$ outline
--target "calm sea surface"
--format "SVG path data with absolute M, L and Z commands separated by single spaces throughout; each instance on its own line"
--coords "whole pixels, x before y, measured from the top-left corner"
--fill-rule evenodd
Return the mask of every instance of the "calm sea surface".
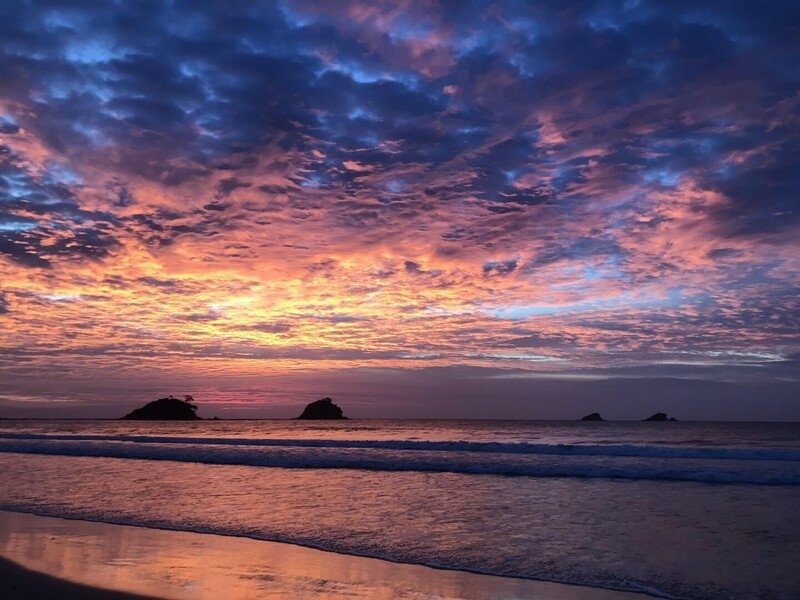
M 511 422 L 507 421 L 401 421 L 359 420 L 339 422 L 265 421 L 209 421 L 185 423 L 110 421 L 0 421 L 0 509 L 155 527 L 226 534 L 297 543 L 333 551 L 464 570 L 644 592 L 666 598 L 800 598 L 800 424 Z

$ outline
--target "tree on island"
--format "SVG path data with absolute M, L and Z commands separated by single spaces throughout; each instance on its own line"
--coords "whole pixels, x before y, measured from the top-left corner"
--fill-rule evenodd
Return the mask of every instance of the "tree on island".
M 124 420 L 198 420 L 202 419 L 196 413 L 198 407 L 194 403 L 194 398 L 190 395 L 185 395 L 183 400 L 170 395 L 170 396 L 153 401 L 140 408 L 134 410 L 121 418 Z

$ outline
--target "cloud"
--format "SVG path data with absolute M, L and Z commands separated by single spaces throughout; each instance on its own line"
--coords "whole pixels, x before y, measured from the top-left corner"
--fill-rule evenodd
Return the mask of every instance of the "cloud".
M 291 327 L 290 323 L 274 322 L 272 323 L 258 323 L 249 326 L 249 329 L 263 333 L 272 334 L 281 334 L 291 332 Z
M 485 276 L 493 276 L 491 275 L 505 276 L 510 274 L 516 270 L 518 263 L 518 259 L 514 258 L 503 261 L 492 261 L 488 262 L 483 265 L 483 272 Z
M 251 183 L 239 180 L 235 177 L 229 177 L 219 182 L 215 196 L 215 198 L 219 199 L 227 197 L 235 190 L 239 188 L 247 188 L 251 186 Z M 205 207 L 211 206 L 216 207 L 209 210 L 217 210 L 218 204 L 210 204 Z
M 19 132 L 19 126 L 12 122 L 1 117 L 0 118 L 0 134 L 7 135 L 13 135 Z
M 130 370 L 133 379 L 181 360 L 182 372 L 204 377 L 261 373 L 268 362 L 277 374 L 305 368 L 431 368 L 512 368 L 553 375 L 603 368 L 660 369 L 683 374 L 682 362 L 738 360 L 743 352 L 763 366 L 797 353 L 798 275 L 800 271 L 799 130 L 797 3 L 696 3 L 665 6 L 593 0 L 563 9 L 562 3 L 475 2 L 468 11 L 424 2 L 370 4 L 346 0 L 331 5 L 294 1 L 237 8 L 211 2 L 116 6 L 107 11 L 49 5 L 31 13 L 0 6 L 0 246 L 7 356 L 25 347 L 25 364 L 0 361 L 0 371 L 25 387 L 49 372 L 88 373 L 94 364 Z M 558 361 L 522 361 L 528 350 Z M 783 375 L 769 367 L 763 379 L 777 382 Z M 111 340 L 101 353 L 93 351 L 95 339 Z M 81 297 L 75 302 L 47 301 L 47 297 Z

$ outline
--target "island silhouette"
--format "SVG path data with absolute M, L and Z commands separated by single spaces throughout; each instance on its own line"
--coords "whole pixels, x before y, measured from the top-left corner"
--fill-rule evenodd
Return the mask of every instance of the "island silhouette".
M 149 402 L 143 406 L 132 411 L 120 419 L 125 420 L 175 420 L 179 421 L 202 420 L 196 413 L 198 409 L 192 396 L 186 395 L 183 399 L 170 395 L 170 396 Z M 308 404 L 296 419 L 309 420 L 348 420 L 341 408 L 333 402 L 331 398 L 326 397 Z M 218 420 L 217 416 L 210 420 Z
M 647 418 L 642 420 L 644 422 L 674 422 L 678 420 L 673 417 L 668 417 L 666 413 L 658 412 Z M 594 422 L 604 421 L 599 412 L 593 412 L 579 419 L 581 421 L 596 421 Z
M 668 417 L 666 413 L 658 412 L 643 420 L 647 422 L 660 422 L 673 421 L 677 421 L 677 419 L 673 417 Z
M 326 397 L 308 404 L 297 419 L 304 420 L 337 420 L 346 419 L 341 408 L 333 402 L 331 398 Z
M 585 416 L 580 419 L 582 421 L 604 421 L 604 420 L 600 414 L 596 412 L 594 412 Z
M 202 420 L 196 413 L 198 409 L 192 396 L 186 395 L 183 399 L 170 395 L 170 396 L 149 402 L 142 407 L 134 410 L 120 418 L 126 420 Z M 294 419 L 301 420 L 348 420 L 343 411 L 331 398 L 326 397 L 307 404 L 301 414 Z M 658 412 L 643 420 L 645 422 L 673 422 L 678 420 L 662 412 Z M 593 412 L 579 419 L 580 421 L 595 422 L 601 422 L 605 420 L 598 412 Z M 217 416 L 210 420 L 218 420 Z
M 177 398 L 171 395 L 168 397 L 149 402 L 144 406 L 134 410 L 120 419 L 125 420 L 200 420 L 201 418 L 196 413 L 198 406 L 193 404 L 194 400 L 192 396 L 184 396 L 184 399 Z

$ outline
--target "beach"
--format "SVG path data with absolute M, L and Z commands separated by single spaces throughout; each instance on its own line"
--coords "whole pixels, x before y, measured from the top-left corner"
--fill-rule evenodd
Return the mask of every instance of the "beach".
M 179 599 L 259 598 L 382 599 L 489 599 L 522 598 L 560 600 L 643 600 L 647 595 L 431 568 L 340 554 L 293 545 L 242 538 L 99 523 L 0 511 L 0 572 L 4 599 L 63 599 L 74 598 L 124 600 L 152 598 Z
M 0 600 L 78 598 L 412 600 L 800 600 L 800 0 L 655 2 L 635 0 L 432 0 L 12 2 L 0 2 L 0 541 Z
M 800 426 L 792 424 L 363 420 L 322 422 L 267 420 L 162 422 L 50 421 L 4 421 L 0 429 L 0 482 L 0 510 L 68 519 L 44 522 L 18 517 L 8 519 L 0 554 L 27 569 L 86 585 L 162 597 L 191 591 L 192 598 L 222 587 L 230 597 L 263 597 L 273 590 L 300 597 L 538 598 L 577 597 L 633 592 L 661 598 L 794 600 L 800 596 L 800 582 L 794 565 L 800 563 Z
M 75 598 L 85 600 L 148 600 L 148 597 L 109 589 L 84 585 L 50 576 L 45 573 L 27 569 L 16 563 L 0 557 L 0 581 L 2 581 L 2 595 L 8 600 L 28 600 L 32 598 L 39 600 L 55 600 Z

